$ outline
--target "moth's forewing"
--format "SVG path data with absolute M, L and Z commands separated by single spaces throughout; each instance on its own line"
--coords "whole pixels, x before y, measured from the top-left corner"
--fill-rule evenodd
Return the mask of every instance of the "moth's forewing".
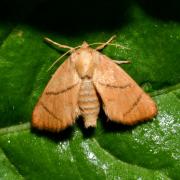
M 147 120 L 153 117 L 157 114 L 157 109 L 155 104 L 151 97 L 146 94 L 128 74 L 121 68 L 113 62 L 106 56 L 99 53 L 99 63 L 98 63 L 94 73 L 93 80 L 96 88 L 101 98 L 104 105 L 104 110 L 109 119 L 113 121 L 120 122 L 124 124 L 131 125 L 138 123 L 136 122 Z
M 76 118 L 78 115 L 78 94 L 81 80 L 78 75 L 74 68 L 70 59 L 67 59 L 57 70 L 54 74 L 51 79 L 48 83 L 43 93 L 35 107 L 33 112 L 32 119 L 32 126 L 40 129 L 44 129 L 49 131 L 58 132 L 66 128 L 74 123 Z

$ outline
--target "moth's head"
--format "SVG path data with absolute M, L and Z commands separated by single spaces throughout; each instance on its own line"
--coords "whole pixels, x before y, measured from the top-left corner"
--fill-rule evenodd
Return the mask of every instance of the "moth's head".
M 85 41 L 84 41 L 81 46 L 82 49 L 85 49 L 89 47 L 89 44 Z
M 85 78 L 86 77 L 91 78 L 93 74 L 94 69 L 96 61 L 95 59 L 96 55 L 95 50 L 94 50 L 91 48 L 89 46 L 87 42 L 83 42 L 82 46 L 79 49 L 74 51 L 71 55 L 71 61 L 73 62 L 78 73 L 81 78 Z

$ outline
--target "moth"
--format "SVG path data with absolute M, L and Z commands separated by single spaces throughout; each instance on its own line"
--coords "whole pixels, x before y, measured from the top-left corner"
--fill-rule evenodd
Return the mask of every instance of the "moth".
M 128 125 L 133 125 L 139 122 L 150 119 L 157 114 L 157 108 L 155 103 L 150 96 L 146 94 L 130 76 L 121 68 L 112 60 L 98 51 L 104 48 L 115 37 L 113 37 L 105 43 L 103 43 L 95 49 L 91 48 L 86 41 L 77 48 L 72 48 L 68 46 L 56 43 L 46 37 L 46 41 L 62 48 L 69 48 L 71 53 L 71 54 L 55 72 L 38 101 L 34 109 L 32 116 L 32 126 L 39 129 L 42 129 L 54 132 L 58 132 L 72 125 L 79 116 L 83 117 L 84 124 L 85 128 L 92 127 L 96 127 L 97 119 L 100 109 L 101 103 L 107 117 L 111 121 Z

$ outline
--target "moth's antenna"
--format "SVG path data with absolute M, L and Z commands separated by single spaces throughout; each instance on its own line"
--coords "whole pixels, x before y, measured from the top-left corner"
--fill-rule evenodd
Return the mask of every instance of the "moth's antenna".
M 55 61 L 53 63 L 48 69 L 47 71 L 51 70 L 53 66 L 65 56 L 72 51 L 71 48 L 70 50 L 66 52 Z
M 70 49 L 66 52 L 55 61 L 53 63 L 48 69 L 47 71 L 51 70 L 54 65 L 58 63 L 61 59 L 69 53 L 73 52 L 74 50 L 80 48 L 81 46 L 72 47 L 65 45 L 60 44 L 46 37 L 44 38 L 45 42 L 46 42 L 56 47 L 61 48 L 63 48 Z
M 60 48 L 64 48 L 72 50 L 75 48 L 69 46 L 60 44 L 46 37 L 44 38 L 45 42 L 46 42 L 56 47 Z
M 106 45 L 114 46 L 124 49 L 131 49 L 129 48 L 119 44 L 109 43 Z M 96 45 L 103 45 L 105 43 L 100 42 L 97 42 L 89 44 L 89 46 Z
M 69 53 L 73 52 L 74 50 L 82 47 L 82 45 L 76 46 L 77 47 L 72 47 L 65 45 L 60 44 L 46 37 L 44 38 L 45 42 L 46 42 L 58 48 L 61 48 L 70 49 L 62 55 L 55 61 L 53 63 L 48 69 L 47 71 L 51 70 L 54 65 L 58 63 L 61 59 Z M 104 48 L 106 45 L 110 45 L 118 47 L 125 49 L 130 49 L 128 48 L 118 44 L 114 44 L 110 42 L 117 36 L 115 35 L 113 36 L 110 39 L 104 43 L 99 42 L 95 43 L 89 44 L 89 46 L 96 45 L 101 45 L 97 47 L 96 46 L 96 50 L 100 50 Z
M 111 43 L 111 42 L 115 37 L 116 39 L 116 35 L 113 35 L 107 42 L 103 43 L 101 42 L 97 42 L 89 44 L 89 46 L 96 45 L 101 45 L 97 47 L 96 46 L 96 50 L 100 50 L 104 48 L 105 46 L 109 45 L 119 47 L 123 49 L 129 49 L 129 48 L 122 45 Z
M 102 49 L 107 45 L 115 38 L 116 38 L 116 35 L 113 35 L 109 40 L 97 47 L 96 46 L 96 50 L 101 50 Z

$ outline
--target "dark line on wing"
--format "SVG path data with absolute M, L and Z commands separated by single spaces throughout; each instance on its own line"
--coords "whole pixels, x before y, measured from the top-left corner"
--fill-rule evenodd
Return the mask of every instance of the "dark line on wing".
M 130 83 L 123 86 L 118 86 L 107 84 L 101 83 L 103 82 L 98 82 L 100 85 L 112 88 L 119 88 L 123 89 L 131 86 L 131 84 Z
M 57 117 L 56 116 L 53 112 L 51 112 L 41 101 L 40 103 L 42 106 L 46 111 L 47 112 L 56 119 L 59 120 L 61 120 Z
M 79 84 L 79 82 L 75 84 L 74 84 L 71 86 L 70 86 L 63 90 L 56 92 L 51 91 L 47 92 L 46 91 L 46 95 L 57 95 L 61 93 L 63 93 L 67 91 L 72 89 L 73 88 L 77 85 Z
M 124 117 L 125 116 L 131 112 L 138 104 L 142 97 L 142 94 L 140 94 L 136 100 L 132 105 L 130 109 L 126 112 L 124 113 Z

